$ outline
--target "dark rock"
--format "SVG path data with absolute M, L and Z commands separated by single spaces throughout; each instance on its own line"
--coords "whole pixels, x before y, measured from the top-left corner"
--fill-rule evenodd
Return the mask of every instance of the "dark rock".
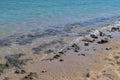
M 67 50 L 70 50 L 69 46 L 68 48 L 67 46 Z
M 74 43 L 71 47 L 73 48 L 75 52 L 79 52 L 80 48 L 77 44 Z
M 11 66 L 9 63 L 5 63 L 5 68 L 10 68 Z
M 56 55 L 55 54 L 53 58 L 57 59 L 61 56 L 57 54 Z
M 30 72 L 30 74 L 28 76 L 37 78 L 38 76 L 36 72 Z
M 111 30 L 112 32 L 115 31 L 119 30 L 119 27 L 112 27 Z
M 64 51 L 60 51 L 59 54 L 64 54 L 66 52 Z
M 53 61 L 55 59 L 53 58 L 50 58 L 41 60 L 42 61 Z
M 38 76 L 36 72 L 30 72 L 28 75 L 21 79 L 22 80 L 35 80 L 39 77 Z
M 20 70 L 17 70 L 13 73 L 17 74 L 20 74 Z
M 25 74 L 27 72 L 25 70 L 21 70 L 21 74 Z
M 90 76 L 89 71 L 86 75 L 87 78 L 91 77 Z
M 99 31 L 99 36 L 105 36 L 105 34 L 103 32 Z
M 89 35 L 93 38 L 97 39 L 98 37 L 95 35 L 93 34 Z
M 102 39 L 96 43 L 101 44 L 108 43 L 108 38 L 103 38 L 105 39 Z
M 61 62 L 65 60 L 61 59 L 59 61 Z
M 111 50 L 113 48 L 107 48 L 104 50 Z
M 85 56 L 85 54 L 80 54 L 83 56 Z
M 79 52 L 78 49 L 74 49 L 74 52 Z
M 89 44 L 90 43 L 86 42 L 85 41 L 84 46 L 88 46 Z
M 15 72 L 15 74 L 25 74 L 27 72 L 25 70 L 21 69 L 17 69 Z
M 42 73 L 46 73 L 48 71 L 43 70 Z

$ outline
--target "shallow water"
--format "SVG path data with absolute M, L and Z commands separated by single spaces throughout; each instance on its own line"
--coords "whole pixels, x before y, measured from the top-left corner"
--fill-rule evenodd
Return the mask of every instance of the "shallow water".
M 81 0 L 42 0 L 11 0 L 13 1 L 7 0 L 1 0 L 0 3 L 0 36 L 2 37 L 7 35 L 16 33 L 20 33 L 40 28 L 39 29 L 42 31 L 47 28 L 64 27 L 66 27 L 63 25 L 76 23 L 83 27 L 96 24 L 96 23 L 103 22 L 102 24 L 109 20 L 114 20 L 118 19 L 120 15 L 119 16 L 120 10 L 119 11 L 120 5 L 120 0 Z

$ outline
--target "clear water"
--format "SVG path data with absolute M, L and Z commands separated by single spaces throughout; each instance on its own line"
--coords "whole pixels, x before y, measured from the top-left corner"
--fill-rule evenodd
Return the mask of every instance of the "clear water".
M 120 16 L 120 0 L 0 0 L 0 35 L 5 35 L 14 33 L 18 32 L 25 31 L 37 28 L 44 29 L 47 27 L 51 26 L 60 25 L 71 23 L 81 22 L 85 21 L 89 21 L 96 18 L 109 18 L 115 16 Z

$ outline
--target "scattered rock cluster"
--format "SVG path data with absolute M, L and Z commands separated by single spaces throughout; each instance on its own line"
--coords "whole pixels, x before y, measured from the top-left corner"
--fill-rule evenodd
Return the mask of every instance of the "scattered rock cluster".
M 18 54 L 9 55 L 5 56 L 6 62 L 2 64 L 0 64 L 0 74 L 4 73 L 4 70 L 7 69 L 15 68 L 15 74 L 22 74 L 26 73 L 26 72 L 23 67 L 24 66 L 28 64 L 26 63 L 32 59 L 22 59 L 22 56 L 26 56 L 24 54 L 20 53 Z
M 102 44 L 104 44 L 109 42 L 111 38 L 114 38 L 112 36 L 101 31 L 97 30 L 89 34 L 89 36 L 83 38 L 82 41 L 83 42 L 85 47 L 90 45 L 92 43 L 99 44 L 97 45 Z M 73 43 L 72 45 L 67 47 L 65 50 L 65 53 L 68 49 L 69 50 L 73 49 L 75 53 L 76 52 L 79 52 L 80 48 L 81 47 L 76 44 L 78 43 Z M 115 31 L 120 31 L 119 27 L 112 27 L 110 31 L 112 32 Z M 105 50 L 110 50 L 113 48 L 105 48 Z M 55 55 L 55 58 L 57 58 L 61 56 Z M 93 51 L 96 51 L 95 47 L 94 49 L 93 47 Z M 85 51 L 89 51 L 89 49 L 85 49 Z M 83 56 L 85 56 L 84 54 Z M 64 50 L 64 49 L 63 48 L 63 50 Z
M 9 55 L 5 56 L 6 62 L 9 66 L 14 67 L 19 69 L 23 67 L 21 66 L 28 64 L 26 63 L 32 59 L 22 59 L 21 57 L 26 55 L 21 53 L 20 53 L 18 54 Z
M 20 80 L 36 80 L 38 78 L 38 74 L 35 72 L 31 72 L 23 78 Z

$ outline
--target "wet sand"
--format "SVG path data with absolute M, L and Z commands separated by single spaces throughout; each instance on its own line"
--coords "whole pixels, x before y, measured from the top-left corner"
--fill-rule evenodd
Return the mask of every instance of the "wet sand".
M 64 36 L 64 38 L 60 39 L 59 37 L 55 36 L 46 36 L 43 38 L 35 38 L 37 36 L 32 36 L 32 40 L 30 35 L 26 37 L 26 35 L 21 38 L 19 37 L 10 39 L 11 44 L 9 45 L 9 40 L 7 40 L 8 43 L 2 44 L 1 49 L 0 47 L 1 57 L 1 64 L 5 64 L 5 68 L 7 63 L 8 65 L 1 74 L 1 79 L 5 80 L 5 77 L 10 79 L 8 80 L 120 80 L 120 74 L 119 76 L 120 70 L 120 61 L 119 63 L 120 55 L 120 42 L 119 44 L 120 38 L 120 30 L 118 25 L 114 26 L 108 26 L 104 28 L 96 30 L 92 32 L 88 32 L 91 33 L 86 35 L 78 37 L 79 36 Z M 24 56 L 12 55 L 15 54 L 19 54 L 21 53 L 25 55 Z M 29 40 L 30 38 L 30 42 L 26 42 L 24 45 L 24 41 Z M 21 41 L 15 41 L 19 39 L 25 39 Z M 25 59 L 30 59 L 30 61 L 25 61 Z M 27 62 L 26 63 L 25 65 L 23 61 Z M 0 68 L 4 68 L 2 67 L 0 66 Z M 17 59 L 15 58 L 18 57 Z M 12 61 L 14 62 L 9 62 Z M 17 71 L 20 70 L 22 71 Z

